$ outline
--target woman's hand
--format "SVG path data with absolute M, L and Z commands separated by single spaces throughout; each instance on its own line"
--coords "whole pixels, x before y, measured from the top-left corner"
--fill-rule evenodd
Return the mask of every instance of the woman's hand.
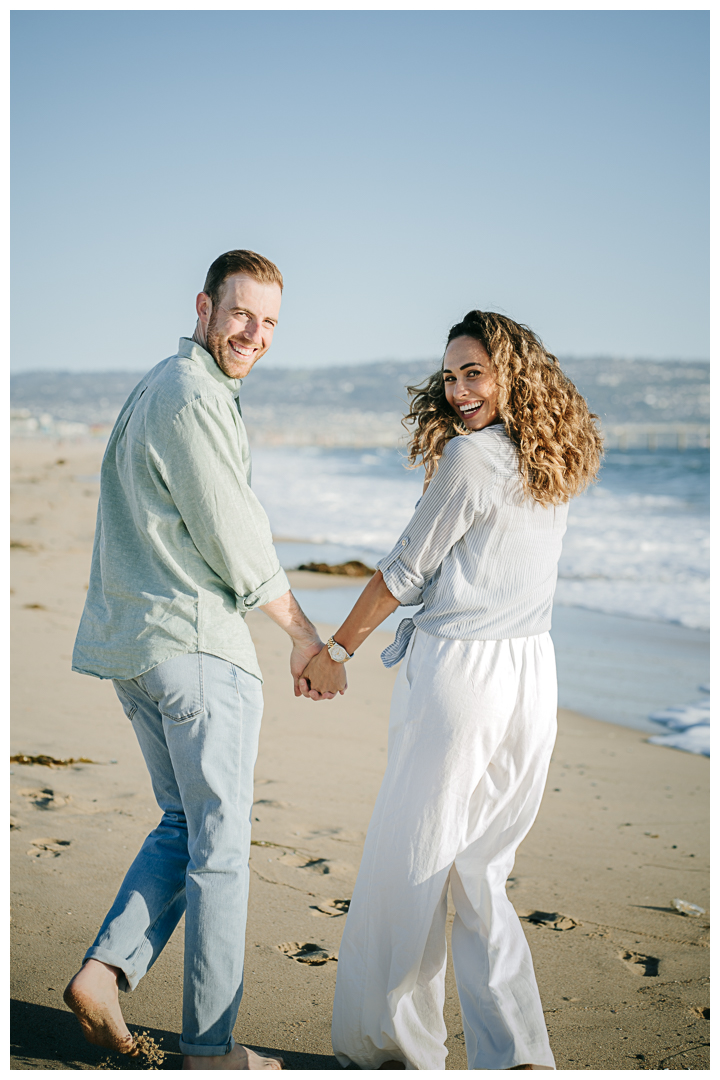
M 398 602 L 385 585 L 382 574 L 377 570 L 364 589 L 344 623 L 334 635 L 334 639 L 352 654 L 377 626 L 398 607 Z M 332 660 L 327 649 L 323 647 L 307 664 L 297 682 L 300 693 L 315 700 L 334 697 L 338 693 L 343 694 L 347 686 L 347 681 L 344 664 Z
M 333 660 L 330 656 L 327 648 L 323 648 L 310 661 L 305 668 L 299 681 L 298 686 L 303 696 L 317 700 L 333 698 L 337 693 L 344 694 L 347 687 L 347 679 L 344 664 Z

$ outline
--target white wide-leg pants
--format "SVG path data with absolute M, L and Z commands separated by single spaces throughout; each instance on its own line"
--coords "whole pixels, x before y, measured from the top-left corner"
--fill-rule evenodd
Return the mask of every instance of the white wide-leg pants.
M 518 846 L 531 827 L 539 808 L 556 733 L 557 690 L 554 651 L 549 634 L 496 641 L 443 640 L 416 629 L 397 677 L 391 709 L 387 768 L 371 820 L 339 954 L 332 1032 L 333 1049 L 341 1064 L 376 1070 L 384 1061 L 399 1060 L 412 1070 L 444 1069 L 446 1055 L 443 1010 L 447 955 L 445 932 L 449 884 L 456 910 L 452 933 L 453 964 L 460 998 L 469 1069 L 507 1069 L 526 1063 L 553 1070 L 554 1066 L 530 954 L 520 922 L 504 890 Z

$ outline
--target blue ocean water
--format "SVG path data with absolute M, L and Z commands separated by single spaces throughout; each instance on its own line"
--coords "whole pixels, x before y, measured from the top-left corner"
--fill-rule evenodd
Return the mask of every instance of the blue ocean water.
M 558 666 L 561 704 L 595 717 L 657 732 L 665 730 L 647 715 L 683 702 L 693 702 L 709 676 L 709 450 L 692 448 L 686 451 L 609 451 L 598 483 L 572 503 L 560 566 L 553 627 Z M 422 490 L 422 471 L 405 469 L 402 456 L 392 449 L 259 448 L 254 451 L 253 487 L 268 512 L 282 562 L 288 569 L 307 561 L 340 561 L 359 557 L 371 565 L 392 547 L 411 515 Z M 336 589 L 302 591 L 301 601 L 312 619 L 337 626 L 362 587 L 350 584 Z M 382 629 L 391 629 L 407 611 L 396 614 Z
M 572 502 L 560 565 L 556 604 L 619 615 L 675 623 L 697 629 L 709 628 L 709 450 L 700 449 L 684 451 L 609 451 L 598 483 Z M 422 470 L 407 470 L 399 452 L 387 449 L 261 448 L 254 453 L 253 487 L 268 512 L 276 538 L 327 545 L 336 553 L 327 558 L 358 557 L 377 560 L 391 548 L 411 516 L 422 489 Z M 284 548 L 292 562 L 294 549 Z

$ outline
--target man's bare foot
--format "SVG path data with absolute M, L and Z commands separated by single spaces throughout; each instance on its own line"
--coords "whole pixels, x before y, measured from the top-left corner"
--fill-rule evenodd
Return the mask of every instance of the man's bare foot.
M 134 1040 L 125 1023 L 119 1003 L 118 984 L 119 969 L 90 958 L 70 982 L 64 992 L 64 1001 L 77 1017 L 86 1040 L 92 1044 L 136 1057 L 138 1053 Z
M 396 1070 L 404 1070 L 406 1066 L 402 1062 L 394 1060 L 384 1062 L 380 1067 L 379 1065 L 379 1070 L 387 1070 L 391 1069 Z
M 236 1043 L 230 1053 L 220 1056 L 185 1055 L 182 1069 L 211 1070 L 220 1069 L 243 1070 L 282 1070 L 284 1062 L 282 1058 L 259 1055 L 252 1050 Z

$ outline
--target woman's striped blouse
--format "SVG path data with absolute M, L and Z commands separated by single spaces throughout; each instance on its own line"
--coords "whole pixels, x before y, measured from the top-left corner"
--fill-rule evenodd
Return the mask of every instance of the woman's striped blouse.
M 423 605 L 420 611 L 401 624 L 393 644 L 383 652 L 383 661 L 388 668 L 402 659 L 415 626 L 438 637 L 468 640 L 493 640 L 531 636 L 549 630 L 562 539 L 567 523 L 567 504 L 544 506 L 523 494 L 516 448 L 501 423 L 448 441 L 436 471 L 409 524 L 391 552 L 377 564 L 390 591 L 403 605 Z

